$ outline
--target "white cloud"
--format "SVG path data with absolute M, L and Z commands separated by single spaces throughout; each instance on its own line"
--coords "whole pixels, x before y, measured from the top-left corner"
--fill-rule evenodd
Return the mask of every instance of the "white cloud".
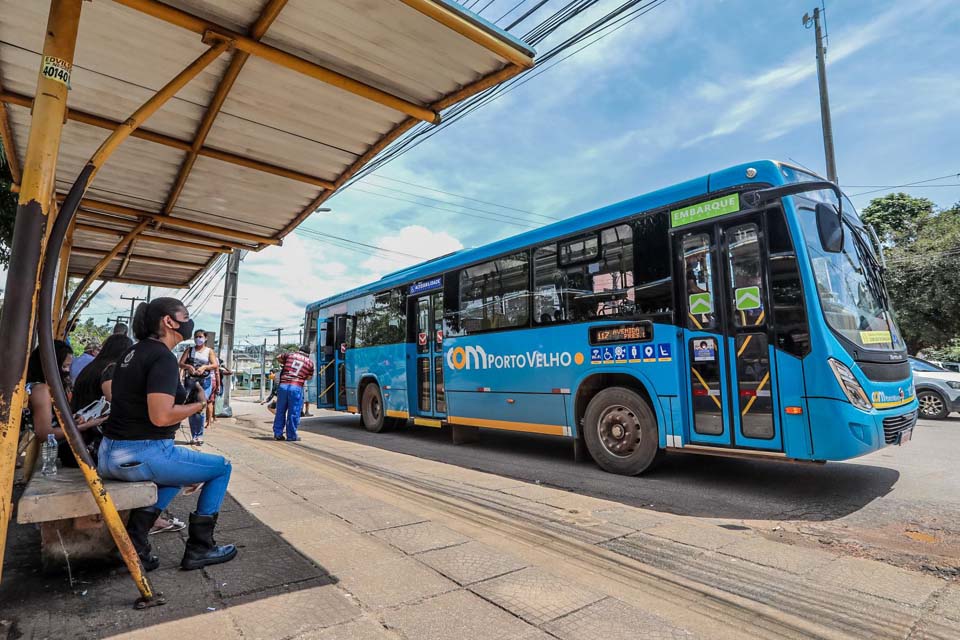
M 414 264 L 460 250 L 463 246 L 461 242 L 445 231 L 434 231 L 418 224 L 402 228 L 396 235 L 382 238 L 375 244 L 380 248 L 398 253 L 391 253 L 389 258 L 382 255 L 374 255 L 362 263 L 363 269 L 378 277 Z

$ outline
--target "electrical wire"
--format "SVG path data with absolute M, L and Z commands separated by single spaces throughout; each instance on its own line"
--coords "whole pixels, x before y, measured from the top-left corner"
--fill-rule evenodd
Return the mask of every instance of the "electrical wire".
M 475 198 L 414 183 L 382 175 L 374 175 L 369 177 L 400 183 L 415 187 L 421 189 L 435 192 L 488 205 L 542 217 L 551 220 L 559 220 L 560 218 L 523 209 L 482 200 Z
M 948 175 L 896 185 L 879 186 L 875 185 L 846 185 L 844 188 L 878 187 L 873 190 L 852 194 L 848 197 L 855 197 L 883 191 L 888 189 L 892 189 L 915 186 L 946 179 L 955 178 L 960 179 L 960 173 L 953 173 Z M 956 186 L 954 185 L 942 185 L 945 186 Z

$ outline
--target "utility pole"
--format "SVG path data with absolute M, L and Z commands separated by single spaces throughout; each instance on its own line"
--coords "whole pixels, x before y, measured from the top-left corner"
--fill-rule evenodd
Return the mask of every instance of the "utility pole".
M 234 367 L 234 357 L 233 353 L 235 328 L 237 313 L 237 296 L 240 262 L 243 256 L 241 250 L 235 250 L 229 257 L 227 263 L 224 288 L 220 333 L 220 362 L 225 364 L 226 368 L 233 371 Z M 232 409 L 230 404 L 232 381 L 233 376 L 227 376 L 220 379 L 223 386 L 223 403 L 221 415 L 225 417 L 232 417 Z
M 147 301 L 147 298 L 142 298 L 134 296 L 132 297 L 126 297 L 121 295 L 120 298 L 123 300 L 129 300 L 131 304 L 130 311 L 129 320 L 130 320 L 129 324 L 132 325 L 132 320 L 134 316 L 136 303 L 140 301 Z
M 281 346 L 281 338 L 282 328 L 277 328 L 273 330 L 270 331 L 276 331 L 277 333 L 277 342 L 278 352 Z
M 826 47 L 824 41 L 823 31 L 821 27 L 821 15 L 820 8 L 814 8 L 812 18 L 808 14 L 804 14 L 803 23 L 806 28 L 810 28 L 811 22 L 814 27 L 816 43 L 816 52 L 822 127 L 827 174 L 828 180 L 834 183 L 838 183 L 834 150 L 833 133 L 827 83 L 825 64 Z
M 149 305 L 149 303 L 152 299 L 152 286 L 148 285 L 147 290 L 146 299 L 146 301 Z
M 260 402 L 263 402 L 265 397 L 265 381 L 266 375 L 265 370 L 266 358 L 265 360 L 266 348 L 266 339 L 264 339 L 260 355 L 261 374 L 260 381 Z

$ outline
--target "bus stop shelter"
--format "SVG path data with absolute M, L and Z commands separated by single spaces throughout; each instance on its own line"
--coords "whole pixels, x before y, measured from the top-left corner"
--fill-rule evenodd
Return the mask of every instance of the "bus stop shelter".
M 418 122 L 439 123 L 443 109 L 531 68 L 534 54 L 528 46 L 448 0 L 69 0 L 0 0 L 0 135 L 19 203 L 0 330 L 0 349 L 6 364 L 0 373 L 0 565 L 12 510 L 11 493 L 22 407 L 26 361 L 36 330 L 47 367 L 55 367 L 52 342 L 80 312 L 82 295 L 98 283 L 116 282 L 167 287 L 189 287 L 224 253 L 275 246 L 380 152 Z M 141 592 L 140 607 L 158 603 L 112 503 L 83 450 L 58 376 L 47 375 L 61 420 L 85 478 Z M 80 284 L 69 297 L 65 296 L 68 278 L 80 278 Z

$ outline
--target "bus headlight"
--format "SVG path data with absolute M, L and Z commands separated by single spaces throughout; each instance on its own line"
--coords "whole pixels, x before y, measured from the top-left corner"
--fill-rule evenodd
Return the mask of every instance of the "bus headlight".
M 848 367 L 831 357 L 828 361 L 838 382 L 843 390 L 849 401 L 857 408 L 865 411 L 871 411 L 872 405 L 862 387 Z

